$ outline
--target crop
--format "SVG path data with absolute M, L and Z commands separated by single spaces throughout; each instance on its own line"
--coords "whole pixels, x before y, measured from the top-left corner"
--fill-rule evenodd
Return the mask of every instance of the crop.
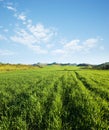
M 21 70 L 5 71 L 0 72 L 0 130 L 108 130 L 109 128 L 109 81 L 108 76 L 109 78 L 109 71 L 99 70 L 86 70 L 70 66 L 49 66 L 42 68 Z

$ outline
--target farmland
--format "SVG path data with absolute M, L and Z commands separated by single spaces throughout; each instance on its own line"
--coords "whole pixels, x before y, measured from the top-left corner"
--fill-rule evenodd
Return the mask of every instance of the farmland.
M 39 67 L 33 68 L 31 67 L 27 69 L 10 69 L 9 65 L 8 71 L 2 67 L 2 71 L 0 71 L 0 130 L 108 130 L 109 128 L 109 70 L 102 70 L 82 69 L 78 67 L 70 66 L 46 66 L 42 68 L 37 68 Z

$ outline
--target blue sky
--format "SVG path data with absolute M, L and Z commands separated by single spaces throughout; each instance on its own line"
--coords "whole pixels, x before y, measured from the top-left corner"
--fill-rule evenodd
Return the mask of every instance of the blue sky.
M 21 63 L 30 64 L 39 62 L 44 63 L 56 62 L 61 63 L 81 63 L 85 62 L 86 63 L 97 64 L 109 61 L 109 0 L 0 0 L 0 62 L 9 63 Z

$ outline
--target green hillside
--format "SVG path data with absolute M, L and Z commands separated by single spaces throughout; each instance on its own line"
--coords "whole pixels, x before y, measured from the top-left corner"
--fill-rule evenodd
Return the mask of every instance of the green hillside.
M 105 70 L 109 69 L 109 62 L 107 62 L 102 64 L 101 64 L 94 67 L 95 68 L 97 69 L 101 69 Z

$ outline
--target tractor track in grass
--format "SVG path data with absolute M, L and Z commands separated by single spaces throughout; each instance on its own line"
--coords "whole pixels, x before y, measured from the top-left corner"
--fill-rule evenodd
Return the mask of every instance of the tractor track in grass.
M 104 123 L 107 127 L 107 124 L 103 118 L 101 117 L 103 116 L 105 117 L 105 115 L 102 115 L 100 109 L 101 111 L 101 106 L 99 105 L 97 101 L 94 100 L 94 96 L 93 95 L 84 85 L 77 77 L 75 73 L 76 72 L 72 72 L 74 73 L 72 76 L 72 80 L 74 79 L 76 82 L 75 86 L 71 86 L 75 88 L 76 89 L 73 89 L 71 98 L 71 102 L 72 102 L 69 108 L 71 111 L 71 115 L 74 114 L 75 121 L 76 120 L 79 120 L 76 118 L 79 118 L 83 120 L 85 121 L 83 122 L 87 122 L 87 119 L 87 118 L 91 118 L 89 119 L 88 120 L 90 120 L 89 126 L 90 126 L 90 127 L 87 126 L 86 126 L 83 128 L 82 126 L 79 128 L 78 129 L 88 129 L 90 130 L 91 127 L 92 125 L 93 126 L 92 129 L 95 128 L 97 128 L 97 125 L 101 127 L 102 129 L 106 128 L 103 126 Z M 102 120 L 102 124 L 99 121 L 100 118 Z M 108 120 L 108 118 L 105 118 L 106 119 Z M 76 122 L 80 123 L 78 121 Z M 75 80 L 74 78 L 75 76 Z M 78 117 L 75 117 L 76 116 Z M 74 128 L 75 130 L 75 127 Z
M 108 112 L 108 108 L 105 107 L 102 98 L 97 95 L 86 87 L 76 73 L 80 73 L 78 71 L 74 70 L 66 71 L 68 70 L 52 71 L 46 71 L 46 72 L 38 73 L 32 72 L 30 76 L 27 71 L 24 76 L 20 75 L 18 76 L 19 78 L 13 76 L 12 77 L 8 76 L 9 80 L 7 80 L 7 84 L 9 87 L 7 91 L 7 87 L 2 96 L 1 97 L 2 100 L 2 97 L 5 104 L 6 102 L 5 108 L 1 103 L 1 111 L 2 117 L 0 121 L 0 130 L 4 130 L 6 128 L 11 130 L 12 129 L 16 129 L 19 125 L 19 129 L 28 130 L 26 129 L 33 130 L 87 130 L 91 130 L 104 129 L 108 130 L 108 125 L 107 121 L 109 116 Z M 13 94 L 10 92 L 12 88 L 14 89 L 16 93 L 15 97 L 13 97 Z M 12 96 L 12 98 L 10 98 L 10 102 L 5 95 L 8 96 L 10 93 Z M 4 113 L 3 115 L 2 110 L 3 108 Z M 97 98 L 99 99 L 95 99 L 95 95 Z M 15 75 L 17 76 L 17 72 Z M 12 78 L 15 77 L 14 80 Z M 104 112 L 103 114 L 100 112 Z M 9 82 L 12 81 L 12 83 Z M 5 83 L 4 86 L 6 86 Z M 102 106 L 99 105 L 102 104 Z M 18 90 L 21 89 L 20 91 Z M 7 125 L 6 127 L 4 126 Z
M 78 72 L 75 72 L 76 76 L 77 76 L 78 80 L 80 80 L 87 89 L 99 96 L 104 99 L 108 102 L 109 102 L 109 95 L 108 91 L 104 90 L 100 89 L 102 88 L 93 87 L 92 84 L 87 82 L 85 78 L 86 77 L 81 76 L 83 77 L 80 76 Z M 90 79 L 94 84 L 95 87 L 96 83 Z
M 81 78 L 78 73 L 79 72 L 75 72 L 75 74 L 78 80 L 82 83 L 84 87 L 88 92 L 90 96 L 92 96 L 94 101 L 100 106 L 100 110 L 102 114 L 102 120 L 106 119 L 108 123 L 109 126 L 109 119 L 108 121 L 109 113 L 109 104 L 108 100 L 107 100 L 103 98 L 102 97 L 102 96 L 95 91 L 94 90 L 94 89 L 89 88 L 89 85 L 85 79 L 85 81 L 81 80 Z

